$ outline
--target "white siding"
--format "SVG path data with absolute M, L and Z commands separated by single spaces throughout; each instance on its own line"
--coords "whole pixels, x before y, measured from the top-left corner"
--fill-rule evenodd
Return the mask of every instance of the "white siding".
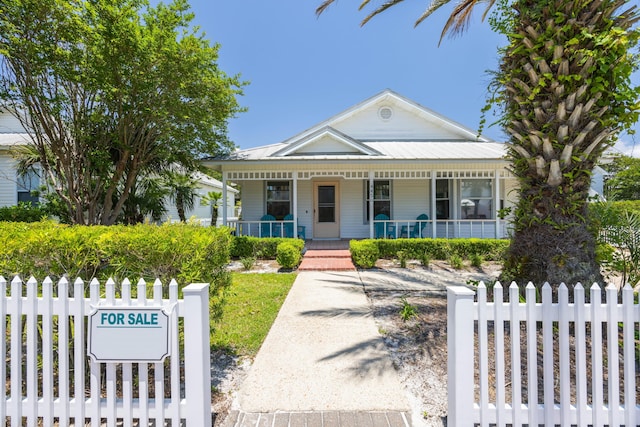
M 312 232 L 313 228 L 313 192 L 312 181 L 309 180 L 297 181 L 298 193 L 297 209 L 298 225 L 305 226 L 306 228 L 305 232 L 307 240 L 313 236 Z
M 0 112 L 0 133 L 19 133 L 26 132 L 18 120 L 13 116 L 8 113 L 4 112 Z
M 341 191 L 341 233 L 340 231 L 341 238 L 369 238 L 369 225 L 364 223 L 364 181 L 360 180 L 343 180 L 340 187 Z
M 429 205 L 429 197 L 431 180 L 394 180 L 392 183 L 392 209 L 393 219 L 402 220 L 413 220 L 421 214 L 426 214 L 431 217 Z
M 17 204 L 17 193 L 16 174 L 13 160 L 9 154 L 5 152 L 0 152 L 0 206 L 11 206 Z
M 264 198 L 264 183 L 261 181 L 242 181 L 242 219 L 248 221 L 258 221 L 264 214 L 265 207 Z

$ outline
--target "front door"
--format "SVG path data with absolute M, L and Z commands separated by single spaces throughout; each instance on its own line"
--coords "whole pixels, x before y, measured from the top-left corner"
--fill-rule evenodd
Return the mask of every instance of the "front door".
M 314 182 L 314 221 L 313 234 L 314 238 L 340 238 L 340 221 L 339 198 L 339 182 Z

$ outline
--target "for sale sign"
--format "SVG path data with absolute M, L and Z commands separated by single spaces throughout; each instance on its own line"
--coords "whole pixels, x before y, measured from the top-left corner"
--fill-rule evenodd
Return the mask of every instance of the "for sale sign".
M 169 316 L 162 307 L 140 307 L 100 306 L 95 308 L 89 316 L 88 355 L 96 362 L 162 362 L 169 354 Z

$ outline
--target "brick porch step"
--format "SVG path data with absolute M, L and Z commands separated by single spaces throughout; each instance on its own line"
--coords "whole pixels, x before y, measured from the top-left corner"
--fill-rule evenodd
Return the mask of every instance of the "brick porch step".
M 351 259 L 351 256 L 349 250 L 308 250 L 305 254 L 299 268 L 298 266 L 298 271 L 355 271 L 356 269 Z

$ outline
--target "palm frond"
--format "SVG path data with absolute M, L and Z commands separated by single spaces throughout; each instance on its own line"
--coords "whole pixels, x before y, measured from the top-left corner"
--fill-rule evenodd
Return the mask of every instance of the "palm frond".
M 464 32 L 468 27 L 474 8 L 480 3 L 486 2 L 487 6 L 483 14 L 482 19 L 484 20 L 487 14 L 495 2 L 495 0 L 463 0 L 455 6 L 455 7 L 444 26 L 441 34 L 440 43 L 447 33 L 451 36 L 458 35 Z M 416 24 L 417 25 L 429 15 L 425 16 L 423 14 Z
M 316 15 L 318 16 L 322 14 L 329 6 L 335 2 L 335 0 L 325 0 L 317 7 L 316 11 Z
M 414 27 L 420 25 L 424 20 L 430 16 L 437 10 L 444 5 L 448 4 L 451 0 L 433 0 L 429 5 L 427 8 L 414 24 Z
M 370 20 L 374 17 L 390 8 L 391 7 L 396 5 L 400 3 L 405 0 L 389 0 L 380 6 L 364 18 L 360 25 L 363 26 Z M 369 0 L 365 0 L 360 8 L 362 8 Z

